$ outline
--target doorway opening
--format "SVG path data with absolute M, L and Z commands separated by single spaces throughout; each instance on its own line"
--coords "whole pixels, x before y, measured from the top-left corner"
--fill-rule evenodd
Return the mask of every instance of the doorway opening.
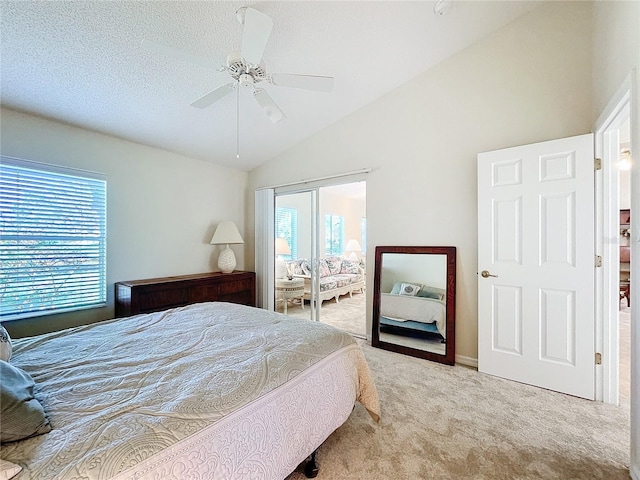
M 618 226 L 619 234 L 619 255 L 618 259 L 619 281 L 618 335 L 619 341 L 619 396 L 621 401 L 629 403 L 630 397 L 630 331 L 631 311 L 630 307 L 631 297 L 630 266 L 630 229 L 631 209 L 630 192 L 631 188 L 630 169 L 630 118 L 627 117 L 620 129 L 618 137 L 619 143 L 619 160 L 615 165 L 618 177 L 618 205 L 620 214 Z
M 275 242 L 274 307 L 276 311 L 295 317 L 320 321 L 332 325 L 360 338 L 366 338 L 366 297 L 365 293 L 366 261 L 366 181 L 323 186 L 290 192 L 276 193 L 274 226 Z
M 626 168 L 630 157 L 630 117 L 630 91 L 625 89 L 616 98 L 597 123 L 596 134 L 596 155 L 602 161 L 602 174 L 597 177 L 596 190 L 598 198 L 597 233 L 597 251 L 602 255 L 602 268 L 597 269 L 597 281 L 601 295 L 596 296 L 597 314 L 596 343 L 598 352 L 602 352 L 602 367 L 596 370 L 596 399 L 610 404 L 628 403 L 630 398 L 630 350 L 631 308 L 630 261 L 629 222 L 631 215 L 631 190 L 630 169 Z

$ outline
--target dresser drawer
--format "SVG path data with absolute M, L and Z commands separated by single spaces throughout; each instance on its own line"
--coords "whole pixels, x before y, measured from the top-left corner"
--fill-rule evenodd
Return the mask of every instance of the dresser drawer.
M 141 292 L 139 298 L 139 308 L 141 313 L 156 311 L 178 306 L 184 305 L 189 303 L 189 290 L 185 288 L 169 288 L 171 289 L 158 290 L 154 290 L 147 292 Z

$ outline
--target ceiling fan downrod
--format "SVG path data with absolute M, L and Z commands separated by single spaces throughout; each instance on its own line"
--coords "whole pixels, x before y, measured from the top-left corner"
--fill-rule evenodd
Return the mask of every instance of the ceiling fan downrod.
M 239 153 L 239 130 L 240 124 L 239 120 L 240 110 L 239 106 L 240 96 L 239 94 L 240 90 L 239 86 L 235 89 L 237 90 L 236 101 L 237 104 L 236 107 L 236 158 L 238 159 L 240 158 Z

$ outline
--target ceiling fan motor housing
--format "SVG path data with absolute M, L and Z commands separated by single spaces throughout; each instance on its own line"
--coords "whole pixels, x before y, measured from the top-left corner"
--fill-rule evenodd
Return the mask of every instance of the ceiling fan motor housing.
M 267 78 L 266 69 L 264 63 L 257 65 L 251 65 L 243 58 L 237 52 L 228 56 L 227 61 L 227 69 L 231 76 L 233 78 L 244 86 L 248 86 L 248 84 L 243 83 L 242 77 L 247 76 L 251 77 L 252 83 L 257 83 Z

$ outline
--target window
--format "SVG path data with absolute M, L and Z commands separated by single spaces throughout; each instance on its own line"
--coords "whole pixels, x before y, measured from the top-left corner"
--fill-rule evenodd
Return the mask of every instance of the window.
M 342 216 L 329 214 L 325 216 L 325 255 L 343 255 L 344 231 L 344 217 Z
M 280 207 L 276 207 L 275 230 L 275 234 L 276 238 L 285 238 L 287 241 L 291 250 L 291 255 L 282 255 L 283 260 L 290 260 L 297 259 L 297 210 L 292 208 Z
M 0 319 L 11 319 L 100 306 L 106 304 L 106 181 L 102 175 L 14 159 L 1 157 L 0 174 Z

